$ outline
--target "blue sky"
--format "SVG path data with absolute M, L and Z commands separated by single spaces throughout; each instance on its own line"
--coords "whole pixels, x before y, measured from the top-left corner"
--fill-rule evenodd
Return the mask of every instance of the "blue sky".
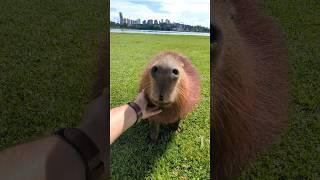
M 110 19 L 113 21 L 119 21 L 119 12 L 122 12 L 125 18 L 129 18 L 134 20 L 139 18 L 142 20 L 153 19 L 157 19 L 159 20 L 164 19 L 169 19 L 170 21 L 188 24 L 193 25 L 199 25 L 207 27 L 211 26 L 210 25 L 210 0 L 110 0 Z

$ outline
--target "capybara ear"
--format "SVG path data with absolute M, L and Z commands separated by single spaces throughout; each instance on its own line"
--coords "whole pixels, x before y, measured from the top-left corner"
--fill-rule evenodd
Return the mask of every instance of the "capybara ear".
M 259 153 L 263 152 L 280 137 L 287 125 L 288 97 L 288 68 L 287 51 L 283 41 L 283 36 L 273 22 L 271 18 L 262 13 L 255 0 L 213 0 L 213 18 L 215 25 L 223 36 L 223 42 L 219 46 L 218 56 L 213 55 L 213 61 L 219 64 L 214 68 L 213 79 L 213 96 L 214 109 L 212 109 L 213 117 L 213 133 L 214 143 L 213 147 L 214 179 L 231 179 L 239 175 L 244 167 L 253 160 Z
M 185 65 L 183 61 L 178 61 L 178 62 L 180 66 L 180 67 L 184 68 Z

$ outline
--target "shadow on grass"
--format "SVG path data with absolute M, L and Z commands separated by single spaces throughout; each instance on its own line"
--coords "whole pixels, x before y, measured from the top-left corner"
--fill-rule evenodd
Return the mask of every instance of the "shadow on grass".
M 111 146 L 111 161 L 110 159 L 112 179 L 143 179 L 151 174 L 156 162 L 164 153 L 167 149 L 169 144 L 174 138 L 174 133 L 163 127 L 160 128 L 160 133 L 158 142 L 155 144 L 148 144 L 147 138 L 149 131 L 149 124 L 146 122 L 141 122 L 141 123 L 130 129 Z

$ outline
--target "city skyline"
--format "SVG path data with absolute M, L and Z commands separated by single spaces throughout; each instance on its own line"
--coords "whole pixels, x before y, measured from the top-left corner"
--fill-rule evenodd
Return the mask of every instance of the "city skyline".
M 168 19 L 172 22 L 191 25 L 194 26 L 198 25 L 209 28 L 210 26 L 210 4 L 209 0 L 178 0 L 174 1 L 168 0 L 122 0 L 110 0 L 110 20 L 116 22 L 120 23 L 119 18 L 119 12 L 125 13 L 125 17 L 133 20 L 140 19 L 142 21 L 151 19 L 155 20 Z
M 158 19 L 152 20 L 154 19 L 141 20 L 140 18 L 135 20 L 127 18 L 121 13 L 123 12 L 119 12 L 119 21 L 111 21 L 111 27 L 114 28 L 128 28 L 144 30 L 151 30 L 170 31 L 191 32 L 209 32 L 209 28 L 200 25 L 194 26 L 182 23 L 172 22 L 168 19 L 162 19 L 156 20 Z
M 141 18 L 135 19 L 130 19 L 129 17 L 125 17 L 122 12 L 119 12 L 119 20 L 115 21 L 112 21 L 120 24 L 157 24 L 164 23 L 168 24 L 175 23 L 179 23 L 183 24 L 185 23 L 179 22 L 173 22 L 168 19 L 139 19 Z

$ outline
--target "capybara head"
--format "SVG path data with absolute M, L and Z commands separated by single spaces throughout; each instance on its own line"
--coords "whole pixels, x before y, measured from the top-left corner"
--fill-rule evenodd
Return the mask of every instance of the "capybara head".
M 158 54 L 152 58 L 141 77 L 140 84 L 140 92 L 143 88 L 145 90 L 145 94 L 151 106 L 153 105 L 159 107 L 164 110 L 159 114 L 151 118 L 164 123 L 167 122 L 172 122 L 183 117 L 192 110 L 199 100 L 200 96 L 200 83 L 198 74 L 188 58 L 178 53 L 169 51 L 165 51 Z
M 179 88 L 179 84 L 182 77 L 184 73 L 183 68 L 183 63 L 178 61 L 171 56 L 170 55 L 166 55 L 157 61 L 153 63 L 151 68 L 150 71 L 151 80 L 150 89 L 148 93 L 151 102 L 155 105 L 160 107 L 164 106 L 168 106 L 177 100 L 177 94 L 178 93 L 177 88 Z

